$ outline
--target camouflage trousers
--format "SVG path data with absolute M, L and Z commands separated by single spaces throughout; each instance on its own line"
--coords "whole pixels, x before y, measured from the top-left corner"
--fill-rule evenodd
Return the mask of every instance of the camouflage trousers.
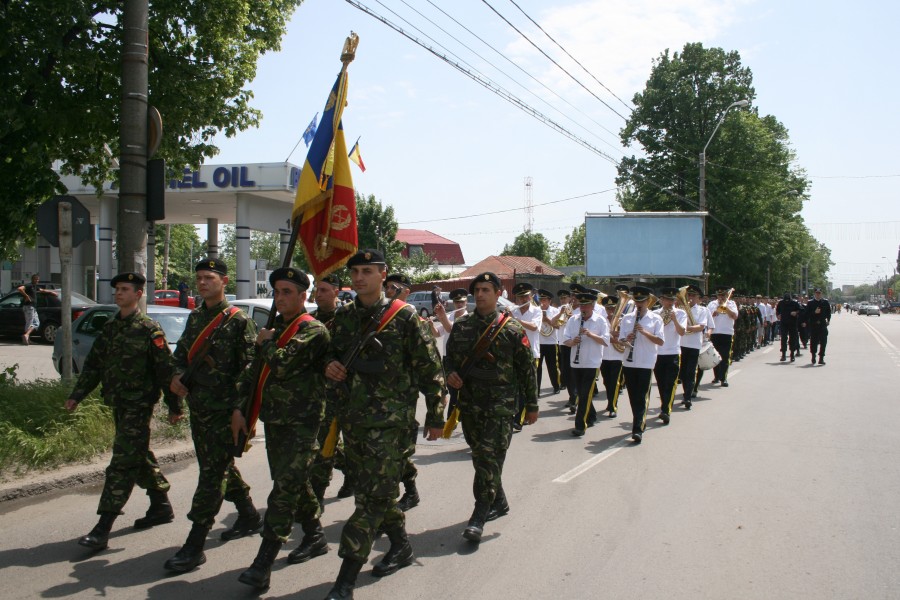
M 153 411 L 153 404 L 136 406 L 115 406 L 113 410 L 115 426 L 115 433 L 112 458 L 106 470 L 105 484 L 99 501 L 98 514 L 108 512 L 118 514 L 127 502 L 135 484 L 144 489 L 166 492 L 170 489 L 170 485 L 161 472 L 154 454 L 149 450 L 150 432 L 150 423 Z
M 491 505 L 502 484 L 502 471 L 512 434 L 512 423 L 506 410 L 497 413 L 474 406 L 467 406 L 460 409 L 460 419 L 465 439 L 470 448 L 475 474 L 473 484 L 473 493 L 476 503 Z
M 234 444 L 230 427 L 232 409 L 200 410 L 192 406 L 190 417 L 192 436 L 196 452 L 199 470 L 198 485 L 193 497 L 191 509 L 187 518 L 196 524 L 211 528 L 224 500 L 235 503 L 249 499 L 249 487 L 243 480 L 228 449 Z
M 411 427 L 405 453 L 405 462 L 401 478 L 401 482 L 406 486 L 414 484 L 418 474 L 417 468 L 412 460 L 412 456 L 415 454 L 416 444 L 419 428 L 418 422 L 414 422 Z
M 302 522 L 318 519 L 321 513 L 320 508 L 309 479 L 311 465 L 318 450 L 316 435 L 319 428 L 313 430 L 303 425 L 280 425 L 266 423 L 265 427 L 267 455 L 273 486 L 268 498 L 264 524 L 263 538 L 271 540 L 276 540 L 285 543 L 291 532 L 294 520 Z
M 396 501 L 401 477 L 406 459 L 409 436 L 409 427 L 376 428 L 342 424 L 344 438 L 346 463 L 345 471 L 353 480 L 355 496 L 355 510 L 342 530 L 339 552 L 340 557 L 365 562 L 370 554 L 376 531 L 383 525 L 388 532 L 405 526 L 404 513 L 397 508 Z
M 336 447 L 333 456 L 325 458 L 321 453 L 316 453 L 310 472 L 310 480 L 313 490 L 326 490 L 331 481 L 334 468 L 344 471 L 344 458 L 343 443 L 339 434 Z M 334 406 L 336 402 L 329 397 L 326 401 L 324 417 L 318 431 L 317 440 L 320 448 L 323 448 L 336 412 Z

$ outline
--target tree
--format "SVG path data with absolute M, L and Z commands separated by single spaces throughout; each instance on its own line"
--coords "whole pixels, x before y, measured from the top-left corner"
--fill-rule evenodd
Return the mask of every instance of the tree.
M 400 259 L 404 244 L 396 239 L 398 224 L 396 220 L 393 207 L 389 205 L 385 206 L 371 194 L 367 198 L 358 192 L 356 195 L 357 211 L 358 243 L 360 249 L 373 248 L 383 253 L 389 269 L 393 269 L 396 262 Z
M 52 195 L 65 192 L 52 165 L 60 160 L 62 173 L 81 175 L 85 181 L 98 186 L 114 175 L 110 159 L 118 154 L 118 131 L 121 91 L 119 64 L 122 59 L 122 3 L 115 0 L 55 0 L 51 2 L 0 2 L 0 52 L 5 64 L 0 73 L 0 143 L 4 155 L 0 163 L 0 206 L 4 206 L 4 218 L 0 223 L 0 258 L 13 257 L 18 239 L 33 243 L 36 235 L 34 217 L 36 206 Z M 164 119 L 164 134 L 158 154 L 177 172 L 185 165 L 196 166 L 219 151 L 212 142 L 219 132 L 229 137 L 258 124 L 262 113 L 250 106 L 252 91 L 245 86 L 255 77 L 257 58 L 266 51 L 277 50 L 292 12 L 303 0 L 275 0 L 263 3 L 249 3 L 244 0 L 153 0 L 149 24 L 149 103 L 159 109 Z
M 269 270 L 273 270 L 281 266 L 280 255 L 280 234 L 261 231 L 251 230 L 250 235 L 250 260 L 265 260 Z M 226 287 L 229 293 L 233 293 L 236 289 L 236 269 L 237 265 L 236 230 L 233 224 L 222 225 L 222 230 L 220 250 L 220 257 L 226 264 L 231 277 Z M 292 264 L 308 272 L 308 266 L 302 252 L 296 251 L 292 258 Z
M 803 171 L 791 166 L 795 157 L 789 145 L 787 129 L 773 116 L 759 116 L 754 109 L 731 111 L 711 142 L 710 138 L 723 111 L 736 100 L 756 98 L 750 69 L 742 66 L 739 53 L 687 43 L 682 52 L 670 55 L 668 49 L 655 61 L 644 91 L 634 96 L 635 109 L 620 134 L 626 146 L 636 141 L 643 148 L 644 157 L 624 157 L 618 166 L 619 201 L 627 211 L 697 211 L 699 206 L 698 155 L 709 141 L 706 175 L 708 207 L 707 234 L 711 283 L 724 283 L 753 292 L 766 290 L 767 280 L 772 289 L 792 289 L 800 267 L 810 262 L 810 280 L 822 281 L 830 263 L 827 249 L 820 249 L 799 215 L 809 183 Z
M 523 256 L 532 257 L 543 262 L 548 263 L 552 261 L 552 248 L 550 243 L 543 234 L 526 231 L 518 235 L 510 246 L 510 244 L 505 245 L 501 255 L 516 256 Z
M 165 289 L 175 289 L 178 283 L 183 280 L 191 284 L 194 278 L 193 268 L 199 258 L 203 253 L 203 247 L 195 226 L 190 224 L 174 224 L 170 226 L 164 225 L 156 225 L 155 232 L 156 241 L 155 253 L 156 280 L 162 287 L 163 283 L 162 277 L 164 265 L 165 253 L 166 232 L 168 227 L 170 231 L 168 277 Z
M 578 227 L 574 228 L 571 234 L 566 235 L 561 251 L 555 257 L 554 265 L 559 266 L 569 266 L 584 265 L 586 260 L 585 256 L 585 224 L 581 223 Z

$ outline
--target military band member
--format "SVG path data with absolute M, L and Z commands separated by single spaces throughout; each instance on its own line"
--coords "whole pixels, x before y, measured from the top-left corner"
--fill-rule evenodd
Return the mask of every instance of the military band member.
M 610 345 L 603 349 L 603 358 L 600 368 L 600 374 L 606 393 L 607 404 L 605 410 L 611 418 L 617 418 L 618 401 L 623 381 L 622 366 L 625 355 L 621 350 L 617 349 L 619 329 L 613 321 L 619 305 L 620 300 L 618 296 L 607 296 L 600 301 L 607 314 L 607 320 L 610 324 Z
M 260 548 L 251 566 L 238 577 L 239 581 L 258 589 L 268 589 L 274 559 L 292 531 L 295 518 L 300 522 L 305 535 L 299 547 L 309 559 L 327 552 L 327 543 L 320 520 L 320 506 L 310 483 L 310 470 L 319 447 L 317 438 L 325 408 L 324 368 L 330 337 L 327 327 L 306 312 L 305 303 L 310 282 L 307 273 L 292 267 L 273 270 L 269 278 L 278 314 L 273 329 L 260 329 L 256 339 L 256 351 L 264 364 L 261 372 L 251 366 L 245 369 L 238 382 L 239 404 L 233 408 L 231 429 L 235 446 L 240 432 L 249 434 L 240 406 L 255 384 L 255 394 L 261 394 L 260 418 L 265 424 L 266 450 L 273 486 L 268 498 Z
M 702 309 L 706 311 L 707 322 L 707 326 L 703 333 L 702 340 L 704 345 L 707 341 L 711 343 L 711 336 L 715 331 L 715 323 L 713 316 L 708 307 L 709 301 L 708 296 L 703 295 L 698 301 L 698 305 L 702 307 Z M 696 398 L 697 396 L 700 384 L 705 372 L 704 370 L 698 368 L 692 394 L 692 398 Z
M 675 301 L 678 290 L 673 287 L 662 287 L 659 292 L 659 297 L 661 308 L 654 311 L 662 319 L 664 327 L 664 343 L 658 350 L 654 373 L 661 400 L 660 412 L 659 417 L 666 425 L 670 422 L 671 414 L 681 363 L 681 340 L 685 332 L 687 321 L 686 313 L 683 309 L 675 307 Z
M 512 416 L 518 411 L 516 397 L 525 398 L 525 423 L 532 424 L 538 420 L 537 392 L 534 361 L 526 331 L 518 321 L 497 310 L 497 302 L 501 293 L 500 280 L 494 273 L 486 272 L 477 276 L 469 287 L 476 301 L 475 312 L 456 320 L 447 345 L 446 367 L 448 386 L 459 390 L 460 419 L 465 438 L 470 447 L 475 474 L 473 488 L 475 507 L 462 536 L 477 544 L 481 539 L 485 523 L 508 513 L 509 507 L 502 485 L 502 471 L 512 432 Z M 475 357 L 475 352 L 480 347 L 482 351 Z M 494 358 L 489 360 L 488 353 Z
M 540 329 L 539 360 L 537 367 L 537 386 L 540 394 L 543 370 L 543 365 L 546 365 L 548 374 L 554 395 L 560 393 L 559 354 L 558 350 L 559 338 L 559 323 L 556 317 L 559 313 L 560 309 L 551 305 L 553 294 L 544 288 L 537 291 L 541 307 L 542 317 Z
M 716 299 L 710 302 L 708 306 L 709 312 L 713 315 L 714 331 L 710 337 L 711 341 L 721 357 L 721 361 L 714 368 L 714 379 L 712 383 L 721 383 L 722 387 L 728 387 L 727 375 L 731 360 L 732 347 L 735 330 L 735 323 L 739 315 L 737 305 L 734 300 L 726 299 L 731 288 L 724 286 L 719 286 L 716 290 Z
M 566 406 L 574 408 L 576 392 L 570 380 L 571 376 L 570 370 L 571 350 L 568 346 L 564 345 L 563 340 L 559 338 L 559 355 L 560 387 L 567 391 L 568 397 Z M 572 304 L 573 298 L 568 290 L 563 289 L 557 293 L 559 305 L 559 311 L 555 318 L 556 323 L 560 329 L 564 328 L 565 323 L 576 311 Z
M 409 432 L 414 425 L 416 404 L 420 392 L 425 396 L 427 404 L 425 431 L 428 439 L 435 440 L 442 434 L 443 420 L 441 403 L 444 385 L 442 369 L 428 324 L 421 320 L 410 305 L 387 300 L 381 292 L 386 275 L 385 259 L 376 249 L 357 252 L 347 263 L 357 295 L 353 303 L 340 307 L 335 315 L 330 356 L 325 372 L 328 379 L 347 384 L 347 392 L 338 408 L 338 418 L 344 438 L 347 467 L 354 485 L 356 508 L 342 530 L 339 555 L 343 560 L 336 582 L 328 595 L 329 599 L 352 598 L 357 577 L 371 550 L 376 531 L 383 526 L 390 540 L 391 548 L 373 570 L 375 576 L 386 576 L 410 564 L 414 559 L 405 528 L 405 514 L 396 507 L 396 498 L 407 455 Z M 340 362 L 374 330 L 376 343 L 366 343 L 349 366 Z
M 622 314 L 629 314 L 635 310 L 635 301 L 629 296 Z M 630 295 L 630 286 L 623 284 L 617 284 L 615 288 L 616 293 L 623 292 Z
M 177 373 L 172 380 L 169 388 L 180 396 L 186 396 L 190 412 L 191 431 L 199 468 L 199 477 L 188 518 L 193 524 L 184 546 L 163 565 L 169 571 L 186 572 L 207 561 L 203 550 L 207 537 L 224 500 L 234 503 L 238 512 L 238 517 L 231 528 L 221 533 L 221 539 L 227 541 L 251 534 L 261 528 L 262 520 L 250 497 L 250 487 L 243 480 L 230 452 L 232 446 L 231 417 L 233 409 L 238 403 L 236 379 L 253 359 L 257 329 L 255 323 L 242 311 L 229 305 L 225 297 L 227 266 L 219 258 L 205 258 L 195 265 L 195 282 L 203 303 L 189 314 L 185 329 L 176 347 L 174 358 Z M 187 387 L 180 379 L 190 365 L 193 372 L 192 380 Z M 197 359 L 206 346 L 208 353 L 201 359 Z
M 649 302 L 652 291 L 645 286 L 635 286 L 629 289 L 636 309 L 623 317 L 618 339 L 630 343 L 623 366 L 624 379 L 633 415 L 632 438 L 636 443 L 641 443 L 645 425 L 651 382 L 652 370 L 656 363 L 657 349 L 664 344 L 663 321 L 658 315 L 649 310 Z
M 536 374 L 540 353 L 540 327 L 542 319 L 541 309 L 533 303 L 534 286 L 527 283 L 519 283 L 514 286 L 513 291 L 516 306 L 512 311 L 512 317 L 518 321 L 525 330 L 533 355 Z M 521 431 L 526 411 L 526 397 L 520 396 L 517 400 L 517 410 L 514 416 L 513 425 L 514 431 Z
M 443 340 L 438 346 L 445 350 L 447 341 L 453 324 L 457 318 L 467 314 L 468 298 L 468 291 L 464 288 L 459 288 L 452 290 L 449 294 L 449 299 L 452 304 L 452 309 L 448 312 L 441 303 L 435 306 L 434 313 L 435 318 L 432 331 L 436 339 Z M 454 394 L 451 388 L 451 394 Z
M 700 289 L 693 285 L 689 285 L 686 293 L 689 303 L 693 324 L 688 323 L 685 327 L 685 332 L 680 339 L 681 355 L 681 364 L 679 376 L 684 394 L 683 405 L 686 410 L 690 410 L 692 406 L 692 399 L 695 394 L 695 384 L 698 368 L 699 354 L 704 342 L 704 332 L 707 327 L 711 316 L 706 308 L 698 303 L 702 293 Z
M 604 349 L 610 343 L 608 323 L 593 310 L 598 296 L 593 293 L 583 293 L 575 295 L 579 302 L 579 314 L 570 318 L 563 333 L 564 343 L 572 349 L 570 366 L 572 375 L 577 391 L 577 406 L 575 416 L 575 423 L 572 435 L 578 437 L 583 436 L 587 427 L 593 426 L 596 421 L 596 412 L 592 402 L 596 381 L 603 358 Z
M 173 424 L 182 418 L 181 401 L 167 389 L 173 373 L 171 353 L 163 331 L 159 324 L 141 312 L 139 302 L 144 290 L 145 277 L 137 273 L 120 273 L 109 282 L 114 289 L 114 300 L 119 309 L 115 316 L 104 324 L 86 359 L 81 373 L 64 407 L 73 412 L 80 402 L 100 384 L 104 403 L 112 407 L 115 429 L 113 449 L 97 511 L 100 520 L 90 533 L 79 540 L 80 545 L 96 550 L 105 550 L 113 523 L 128 500 L 135 484 L 147 491 L 151 504 L 145 516 L 136 520 L 133 527 L 141 529 L 173 521 L 174 514 L 167 496 L 170 485 L 161 472 L 153 452 L 149 449 L 152 412 L 163 389 L 169 412 L 169 422 Z
M 820 365 L 825 365 L 824 356 L 827 343 L 828 333 L 828 326 L 830 322 L 831 314 L 831 310 L 829 301 L 823 298 L 821 290 L 817 287 L 814 291 L 814 298 L 808 302 L 806 312 L 806 317 L 810 335 L 810 343 L 811 363 L 816 365 L 816 355 L 818 350 L 818 359 Z

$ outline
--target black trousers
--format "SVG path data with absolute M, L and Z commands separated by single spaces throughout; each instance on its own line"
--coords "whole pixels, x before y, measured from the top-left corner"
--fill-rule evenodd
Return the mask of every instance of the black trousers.
M 665 414 L 671 414 L 671 411 L 678 379 L 680 367 L 680 355 L 676 354 L 670 354 L 668 355 L 658 355 L 656 364 L 654 368 L 654 373 L 659 391 L 661 396 L 661 412 Z
M 710 337 L 712 344 L 720 355 L 722 359 L 718 365 L 713 369 L 716 379 L 722 382 L 727 381 L 727 375 L 731 360 L 731 355 L 733 336 L 728 334 L 719 334 L 713 333 Z
M 679 378 L 681 382 L 685 400 L 691 399 L 697 375 L 699 354 L 700 350 L 695 348 L 681 347 L 681 363 L 679 373 Z
M 559 348 L 560 362 L 559 360 L 561 386 L 567 389 L 570 402 L 574 403 L 577 393 L 575 386 L 572 380 L 570 361 L 571 355 L 571 347 L 560 344 Z
M 652 369 L 623 366 L 624 381 L 628 394 L 634 420 L 632 433 L 641 433 L 645 430 L 645 425 L 651 382 Z
M 600 369 L 600 373 L 606 393 L 607 401 L 606 411 L 618 411 L 618 399 L 623 381 L 622 376 L 622 360 L 610 361 L 604 359 L 601 364 Z
M 557 344 L 540 344 L 540 355 L 537 372 L 538 391 L 540 392 L 541 386 L 543 369 L 542 365 L 546 364 L 547 370 L 552 387 L 555 393 L 560 389 L 559 354 Z
M 597 368 L 572 368 L 572 374 L 577 390 L 578 397 L 575 418 L 575 429 L 579 431 L 583 431 L 589 426 L 594 424 L 596 420 L 596 413 L 593 403 L 593 396 L 598 370 Z
M 785 355 L 788 348 L 788 345 L 792 356 L 800 349 L 798 330 L 797 324 L 784 323 L 780 324 L 781 334 L 781 351 L 782 355 Z
M 810 352 L 813 357 L 816 355 L 817 351 L 820 358 L 824 357 L 826 345 L 827 346 L 828 330 L 826 325 L 822 324 L 823 325 L 810 325 Z

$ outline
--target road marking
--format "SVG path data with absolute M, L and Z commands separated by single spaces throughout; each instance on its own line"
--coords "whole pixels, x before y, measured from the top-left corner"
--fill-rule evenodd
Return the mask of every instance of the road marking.
M 900 350 L 879 331 L 866 320 L 861 321 L 864 326 L 886 352 L 890 358 L 894 361 L 895 365 L 900 366 Z
M 613 455 L 625 447 L 630 441 L 630 433 L 629 435 L 600 453 L 553 480 L 554 483 L 567 483 Z

